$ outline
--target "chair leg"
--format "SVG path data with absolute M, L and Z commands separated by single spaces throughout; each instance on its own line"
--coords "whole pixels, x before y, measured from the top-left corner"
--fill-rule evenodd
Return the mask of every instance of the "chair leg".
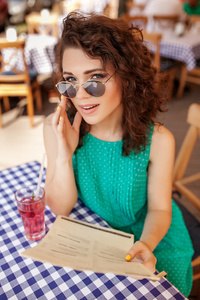
M 169 71 L 167 71 L 162 73 L 162 78 L 166 83 L 166 97 L 168 102 L 170 102 L 172 98 L 174 84 L 175 72 L 177 70 L 173 69 Z
M 1 100 L 0 98 L 0 129 L 2 126 L 2 116 L 1 118 L 2 115 L 1 104 Z
M 200 265 L 200 256 L 198 256 L 193 262 L 192 260 L 193 274 L 193 281 L 194 281 L 200 278 L 200 272 L 198 271 L 196 272 L 194 271 L 195 267 L 199 267 Z
M 10 104 L 9 99 L 6 95 L 4 98 L 3 96 L 3 99 L 5 111 L 9 111 L 10 109 Z
M 187 75 L 188 71 L 186 66 L 184 65 L 183 65 L 181 70 L 180 81 L 178 91 L 176 96 L 177 98 L 181 98 L 183 94 L 184 89 L 186 82 Z
M 36 105 L 37 111 L 42 112 L 42 100 L 41 93 L 39 85 L 38 86 L 36 90 Z
M 34 92 L 34 96 L 36 101 L 36 105 L 37 111 L 42 112 L 42 98 L 41 93 L 40 86 L 37 81 L 35 81 L 33 86 Z
M 168 85 L 169 89 L 168 94 L 168 101 L 170 102 L 172 98 L 173 93 L 174 83 L 175 74 L 176 70 L 174 69 L 173 69 L 169 72 L 168 79 Z
M 34 113 L 33 98 L 31 89 L 31 87 L 27 97 L 27 110 L 30 122 L 30 126 L 32 127 L 34 126 L 33 119 Z

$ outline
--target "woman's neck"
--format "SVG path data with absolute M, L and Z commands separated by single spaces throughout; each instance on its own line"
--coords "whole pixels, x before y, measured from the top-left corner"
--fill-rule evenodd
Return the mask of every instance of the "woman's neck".
M 92 135 L 97 138 L 105 141 L 109 141 L 113 142 L 121 140 L 123 138 L 122 121 L 121 119 L 118 119 L 117 123 L 115 120 L 107 120 L 107 121 L 100 124 L 91 125 L 89 132 Z
M 107 130 L 101 130 L 103 131 L 96 129 L 98 128 L 91 128 L 91 130 L 89 131 L 91 135 L 92 135 L 97 138 L 101 140 L 108 141 L 112 142 L 119 141 L 123 138 L 123 133 L 121 127 L 118 131 L 117 129 L 114 131 L 109 130 L 111 129 Z

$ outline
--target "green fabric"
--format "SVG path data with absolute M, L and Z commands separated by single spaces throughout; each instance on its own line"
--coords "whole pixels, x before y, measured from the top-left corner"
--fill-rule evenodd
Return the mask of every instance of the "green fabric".
M 184 2 L 184 11 L 189 15 L 200 15 L 200 2 L 199 0 L 197 7 L 194 8 L 189 5 L 190 4 L 186 2 L 185 4 Z
M 150 136 L 150 141 L 145 150 L 136 155 L 133 151 L 128 157 L 122 156 L 122 149 L 123 141 L 113 142 L 108 142 L 97 139 L 90 134 L 86 135 L 83 140 L 83 146 L 77 150 L 73 157 L 73 164 L 75 177 L 78 190 L 78 194 L 83 203 L 102 218 L 112 227 L 119 230 L 134 234 L 137 241 L 140 237 L 142 232 L 147 210 L 147 169 L 149 160 L 151 137 L 153 131 L 153 127 Z M 157 258 L 157 263 L 156 267 L 159 272 L 165 270 L 168 274 L 168 279 L 186 296 L 188 296 L 192 285 L 192 273 L 191 260 L 193 253 L 193 249 L 191 241 L 180 211 L 176 204 L 172 200 L 172 222 L 169 230 L 164 238 L 155 249 L 154 253 Z

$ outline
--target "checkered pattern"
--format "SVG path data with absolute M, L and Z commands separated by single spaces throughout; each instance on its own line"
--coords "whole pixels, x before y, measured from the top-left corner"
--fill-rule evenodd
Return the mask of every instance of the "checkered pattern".
M 50 73 L 50 75 L 53 71 L 53 67 L 52 63 L 54 62 L 55 56 L 54 52 L 54 48 L 58 41 L 55 37 L 47 35 L 29 34 L 27 37 L 25 51 L 25 55 L 26 57 L 30 57 L 30 61 L 28 65 L 29 65 L 36 70 L 38 74 L 46 74 Z
M 54 48 L 57 43 L 57 39 L 55 37 L 47 35 L 33 34 L 28 34 L 26 40 L 25 50 L 25 54 L 26 60 L 28 67 L 36 70 L 38 74 L 51 74 L 53 71 L 53 64 L 55 59 Z M 18 70 L 22 70 L 22 56 L 20 52 L 16 60 L 12 59 L 12 65 L 14 65 Z M 9 60 L 9 58 L 12 54 L 12 49 L 5 49 L 2 52 L 5 59 Z
M 6 300 L 37 299 L 46 300 L 57 299 L 62 300 L 66 299 L 70 300 L 81 299 L 89 300 L 96 299 L 121 299 L 141 299 L 145 300 L 158 299 L 185 299 L 179 291 L 174 287 L 164 278 L 157 282 L 153 282 L 145 279 L 140 281 L 124 276 L 117 276 L 111 273 L 101 274 L 90 272 L 82 272 L 67 268 L 55 267 L 48 263 L 41 263 L 28 258 L 21 257 L 20 253 L 26 249 L 34 246 L 38 243 L 26 240 L 21 218 L 18 212 L 14 197 L 14 192 L 22 185 L 29 185 L 37 182 L 39 174 L 40 166 L 39 162 L 33 162 L 24 164 L 0 172 L 0 300 Z M 78 201 L 70 216 L 70 217 L 104 226 L 108 225 L 87 208 L 79 201 Z M 47 232 L 55 219 L 55 216 L 48 207 L 46 207 L 45 216 L 45 223 Z M 45 174 L 43 174 L 42 186 L 44 186 L 44 180 Z
M 163 36 L 163 39 L 161 40 L 160 47 L 160 52 L 161 56 L 162 56 L 180 61 L 186 64 L 187 68 L 189 71 L 193 69 L 196 65 L 196 60 L 200 58 L 200 36 L 198 35 L 194 35 L 190 33 L 186 33 L 183 37 L 177 37 L 173 35 L 169 36 Z

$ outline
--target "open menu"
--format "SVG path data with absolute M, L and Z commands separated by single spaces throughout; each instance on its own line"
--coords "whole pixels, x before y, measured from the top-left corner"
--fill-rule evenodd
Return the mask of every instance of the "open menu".
M 80 271 L 84 271 L 89 270 L 98 273 L 113 273 L 117 275 L 121 275 L 130 276 L 137 279 L 147 278 L 154 280 L 160 280 L 159 276 L 153 273 L 139 262 L 135 260 L 128 262 L 124 259 L 134 242 L 134 236 L 120 231 L 96 225 L 62 216 L 58 216 L 53 225 L 47 234 L 39 244 L 32 248 L 30 248 L 21 253 L 22 257 L 28 257 L 41 262 L 47 262 L 60 267 L 68 267 Z

